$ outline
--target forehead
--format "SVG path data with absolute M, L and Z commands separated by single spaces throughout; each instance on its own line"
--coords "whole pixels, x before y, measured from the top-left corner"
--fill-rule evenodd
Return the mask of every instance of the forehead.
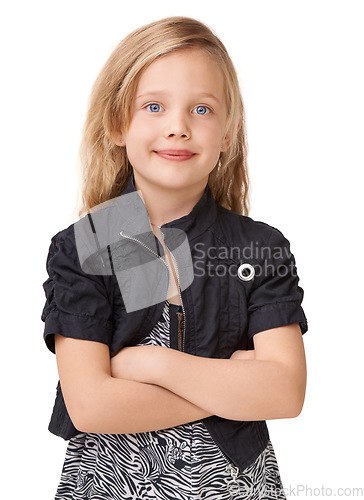
M 207 94 L 211 94 L 220 99 L 224 93 L 224 79 L 222 71 L 214 58 L 203 50 L 195 48 L 179 50 L 162 56 L 154 61 L 145 69 L 140 78 L 136 91 L 136 96 L 150 92 L 177 92 L 184 88 L 184 91 L 192 90 L 196 93 Z

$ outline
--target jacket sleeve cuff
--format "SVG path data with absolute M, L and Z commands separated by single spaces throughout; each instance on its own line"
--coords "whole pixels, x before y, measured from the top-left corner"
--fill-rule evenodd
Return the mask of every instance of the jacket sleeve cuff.
M 308 328 L 307 324 L 307 320 L 303 310 L 299 302 L 295 301 L 284 301 L 273 304 L 262 306 L 251 313 L 249 320 L 248 337 L 251 338 L 257 333 L 271 329 L 298 323 L 301 329 L 302 335 L 307 332 Z
M 112 324 L 110 321 L 106 321 L 85 315 L 86 316 L 71 314 L 56 310 L 49 313 L 45 322 L 44 333 L 43 337 L 49 350 L 55 354 L 54 334 L 58 334 L 77 339 L 102 342 L 110 346 L 112 339 Z

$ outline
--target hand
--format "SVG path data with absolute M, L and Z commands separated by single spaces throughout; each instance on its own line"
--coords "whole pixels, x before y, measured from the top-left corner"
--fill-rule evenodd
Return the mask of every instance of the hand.
M 250 360 L 254 360 L 255 358 L 255 350 L 238 350 L 234 352 L 233 353 L 230 357 L 230 359 L 234 359 L 245 360 L 249 359 Z
M 146 345 L 127 347 L 120 350 L 116 355 L 111 358 L 111 376 L 115 378 L 120 378 L 140 382 L 153 384 L 153 381 L 161 362 L 161 350 L 166 349 L 165 347 Z

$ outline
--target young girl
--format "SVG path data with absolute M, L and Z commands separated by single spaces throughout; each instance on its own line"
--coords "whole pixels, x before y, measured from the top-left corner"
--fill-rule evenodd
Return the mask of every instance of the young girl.
M 84 167 L 83 200 L 80 220 L 53 236 L 46 264 L 49 277 L 43 285 L 47 299 L 42 315 L 46 345 L 56 355 L 60 381 L 49 430 L 69 441 L 56 499 L 228 499 L 285 498 L 275 455 L 265 420 L 296 417 L 301 411 L 305 395 L 306 369 L 302 335 L 308 327 L 301 303 L 303 298 L 288 240 L 277 229 L 248 217 L 247 151 L 243 108 L 236 72 L 223 44 L 205 25 L 191 18 L 173 17 L 149 24 L 128 35 L 113 52 L 94 84 L 81 149 Z

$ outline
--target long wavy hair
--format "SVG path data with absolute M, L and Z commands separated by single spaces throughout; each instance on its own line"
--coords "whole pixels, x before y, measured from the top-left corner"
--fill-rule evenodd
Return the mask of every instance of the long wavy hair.
M 227 114 L 226 132 L 231 138 L 228 149 L 221 153 L 218 161 L 208 178 L 208 183 L 215 201 L 222 206 L 236 213 L 248 215 L 249 209 L 249 182 L 247 162 L 247 147 L 245 113 L 236 71 L 224 45 L 216 35 L 204 24 L 192 18 L 182 17 L 170 17 L 152 23 L 135 30 L 122 40 L 109 57 L 93 85 L 80 148 L 82 205 L 78 213 L 80 217 L 92 212 L 92 208 L 121 195 L 132 173 L 132 166 L 127 158 L 126 148 L 116 144 L 116 132 L 127 131 L 130 123 L 133 99 L 140 77 L 149 65 L 158 58 L 179 50 L 191 48 L 198 48 L 206 52 L 218 63 L 224 77 Z

